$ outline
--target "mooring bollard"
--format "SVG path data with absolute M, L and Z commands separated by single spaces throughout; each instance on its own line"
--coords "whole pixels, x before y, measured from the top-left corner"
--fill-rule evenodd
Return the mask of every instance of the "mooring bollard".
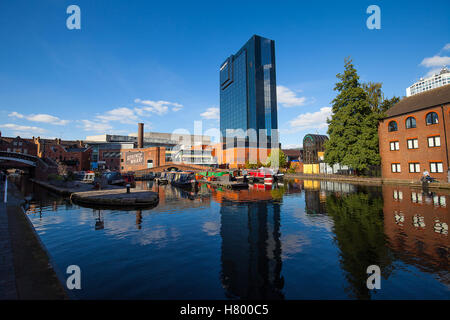
M 130 184 L 127 184 L 126 187 L 127 191 L 126 191 L 129 195 L 130 191 Z

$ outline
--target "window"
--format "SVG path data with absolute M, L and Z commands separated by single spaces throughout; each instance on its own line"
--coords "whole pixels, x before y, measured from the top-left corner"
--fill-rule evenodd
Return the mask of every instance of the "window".
M 418 163 L 409 163 L 409 172 L 412 173 L 419 173 L 420 171 L 420 164 Z
M 418 149 L 418 139 L 416 138 L 412 138 L 414 139 L 408 139 L 407 141 L 407 145 L 408 149 Z
M 391 151 L 395 151 L 399 150 L 399 141 L 393 141 L 391 142 L 390 143 L 390 149 Z
M 411 201 L 414 203 L 422 203 L 423 199 L 422 197 L 422 193 L 420 193 L 412 192 L 411 195 Z
M 434 136 L 432 137 L 428 137 L 428 147 L 439 147 L 441 146 L 440 137 L 441 136 Z
M 442 173 L 443 171 L 443 166 L 442 162 L 430 162 L 430 172 L 433 173 Z
M 416 128 L 416 119 L 413 117 L 408 117 L 406 120 L 406 128 L 408 129 L 412 128 Z
M 426 123 L 427 125 L 438 124 L 438 117 L 437 113 L 433 112 L 431 112 L 426 115 Z
M 388 131 L 390 132 L 394 131 L 398 131 L 398 127 L 396 121 L 390 121 L 388 125 Z
M 393 196 L 394 200 L 401 200 L 403 199 L 403 195 L 402 191 L 396 190 L 393 191 Z
M 397 173 L 401 172 L 401 170 L 400 163 L 392 163 L 391 168 L 391 169 L 393 173 Z

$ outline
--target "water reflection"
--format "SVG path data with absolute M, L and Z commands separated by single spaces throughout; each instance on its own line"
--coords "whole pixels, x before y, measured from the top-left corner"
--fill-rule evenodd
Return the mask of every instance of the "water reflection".
M 281 275 L 282 262 L 281 257 L 280 226 L 280 204 L 265 201 L 241 203 L 237 204 L 226 199 L 221 204 L 220 212 L 221 218 L 221 227 L 220 234 L 222 238 L 222 250 L 221 255 L 222 267 L 221 278 L 223 286 L 226 291 L 226 296 L 230 298 L 251 299 L 280 299 L 284 298 L 282 291 L 284 284 L 284 279 Z
M 400 188 L 393 186 L 383 186 L 384 210 L 384 231 L 389 243 L 389 247 L 393 250 L 395 257 L 426 272 L 433 273 L 446 285 L 450 285 L 449 270 L 449 246 L 448 237 L 449 209 L 447 205 L 450 196 L 441 193 L 433 192 L 424 192 L 419 189 Z
M 27 213 L 51 253 L 62 265 L 79 258 L 87 275 L 100 267 L 105 268 L 104 272 L 93 277 L 88 297 L 143 298 L 213 298 L 246 299 L 343 298 L 361 299 L 382 298 L 448 298 L 450 285 L 448 260 L 449 256 L 448 226 L 450 196 L 442 191 L 432 192 L 401 186 L 368 187 L 336 182 L 290 180 L 275 187 L 259 184 L 252 185 L 248 190 L 235 191 L 203 185 L 195 192 L 169 186 L 160 186 L 151 182 L 138 182 L 137 188 L 158 192 L 160 199 L 158 206 L 149 210 L 118 211 L 81 208 L 62 198 L 30 184 L 21 185 L 22 192 L 28 196 Z M 366 288 L 366 267 L 373 264 L 381 266 L 383 289 L 376 293 Z M 125 291 L 113 286 L 119 272 L 129 267 L 130 262 L 140 267 L 126 277 L 124 286 L 132 286 L 134 291 Z M 85 246 L 72 242 L 72 228 L 77 228 L 76 239 Z M 101 256 L 93 259 L 97 252 L 103 252 Z M 96 285 L 102 279 L 102 286 Z
M 386 240 L 384 235 L 383 216 L 383 201 L 379 193 L 369 191 L 366 193 L 361 192 L 342 195 L 334 194 L 328 194 L 326 201 L 326 206 L 328 214 L 333 218 L 334 226 L 333 228 L 334 238 L 340 250 L 340 264 L 345 273 L 347 284 L 346 290 L 351 298 L 362 299 L 369 299 L 371 296 L 371 292 L 366 285 L 366 280 L 368 276 L 366 272 L 367 267 L 371 265 L 379 265 L 383 278 L 387 279 L 392 271 L 392 264 L 393 258 L 386 244 Z

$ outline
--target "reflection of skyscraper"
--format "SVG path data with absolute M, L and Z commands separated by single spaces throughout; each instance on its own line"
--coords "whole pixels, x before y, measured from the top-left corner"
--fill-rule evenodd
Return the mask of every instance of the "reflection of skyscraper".
M 284 299 L 282 289 L 284 285 L 284 280 L 281 276 L 281 268 L 280 215 L 280 208 L 278 204 L 267 202 L 256 202 L 235 204 L 224 202 L 221 208 L 222 268 L 222 282 L 228 296 L 233 298 L 250 299 Z

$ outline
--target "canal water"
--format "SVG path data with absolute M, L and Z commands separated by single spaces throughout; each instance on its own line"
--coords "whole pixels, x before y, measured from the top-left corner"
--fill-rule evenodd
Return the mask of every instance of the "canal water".
M 71 290 L 71 298 L 90 299 L 450 299 L 449 243 L 448 226 L 450 222 L 450 195 L 442 191 L 431 192 L 396 186 L 370 187 L 335 182 L 291 180 L 271 189 L 256 184 L 247 190 L 233 191 L 203 185 L 196 194 L 175 187 L 155 185 L 151 182 L 139 182 L 137 188 L 159 192 L 160 202 L 155 208 L 135 211 L 101 210 L 81 207 L 23 180 L 21 187 L 22 192 L 32 198 L 26 209 L 29 218 L 47 249 L 56 268 L 66 277 L 65 271 L 69 265 L 78 265 L 81 269 L 81 290 Z M 381 288 L 373 291 L 367 288 L 367 268 L 372 264 L 381 268 Z

